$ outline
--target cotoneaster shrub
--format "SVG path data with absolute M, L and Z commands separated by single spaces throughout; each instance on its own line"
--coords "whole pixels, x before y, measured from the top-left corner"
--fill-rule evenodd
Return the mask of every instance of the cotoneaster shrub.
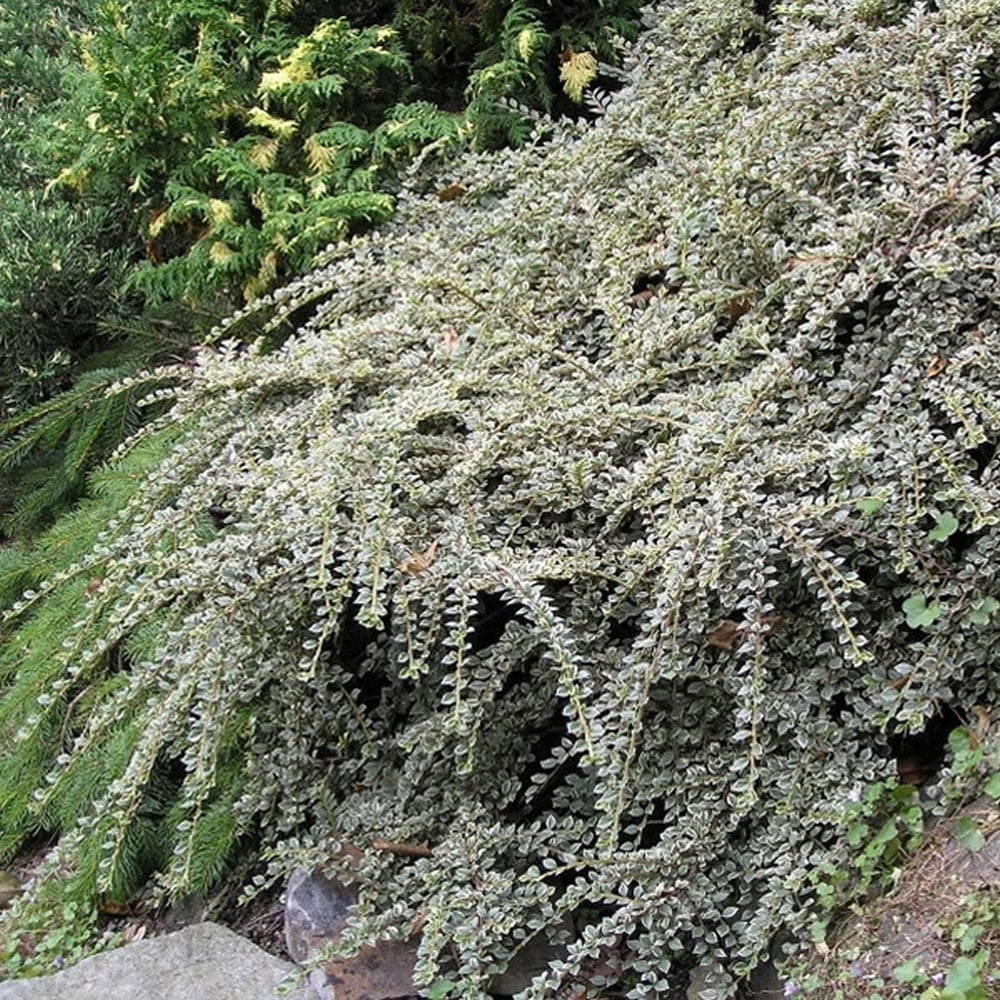
M 634 997 L 685 991 L 695 966 L 706 996 L 730 997 L 782 930 L 801 927 L 814 869 L 852 851 L 837 831 L 865 783 L 889 778 L 888 733 L 919 727 L 946 702 L 957 708 L 996 701 L 998 509 L 998 202 L 995 108 L 1000 30 L 995 3 L 775 3 L 765 17 L 748 5 L 680 0 L 652 7 L 623 91 L 594 126 L 546 126 L 529 149 L 462 160 L 457 198 L 439 200 L 440 179 L 416 177 L 392 226 L 329 251 L 324 266 L 232 319 L 229 334 L 298 328 L 276 352 L 221 343 L 178 372 L 173 409 L 131 440 L 93 482 L 94 497 L 32 551 L 6 555 L 0 583 L 32 589 L 7 612 L 0 655 L 2 767 L 0 858 L 40 830 L 63 834 L 49 880 L 12 910 L 7 931 L 44 896 L 128 895 L 150 878 L 167 897 L 205 890 L 250 857 L 270 857 L 274 875 L 303 860 L 352 873 L 361 894 L 348 942 L 420 932 L 420 983 L 447 980 L 474 997 L 530 935 L 573 917 L 567 952 L 526 994 L 542 998 L 579 976 Z M 369 850 L 375 840 L 430 845 L 431 859 Z

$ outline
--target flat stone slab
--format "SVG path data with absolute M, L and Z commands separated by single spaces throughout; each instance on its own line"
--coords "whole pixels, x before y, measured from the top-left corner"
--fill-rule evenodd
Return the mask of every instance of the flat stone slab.
M 84 960 L 70 968 L 49 976 L 0 984 L 0 1000 L 183 1000 L 275 1000 L 277 986 L 297 967 L 270 954 L 218 924 L 203 922 L 165 936 L 138 941 Z M 303 979 L 287 996 L 287 1000 L 312 1000 L 312 991 Z

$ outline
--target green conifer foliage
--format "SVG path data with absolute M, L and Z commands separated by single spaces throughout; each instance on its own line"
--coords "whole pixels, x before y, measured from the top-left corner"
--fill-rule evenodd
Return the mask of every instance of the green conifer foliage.
M 617 0 L 612 4 L 543 4 L 526 0 L 494 0 L 468 9 L 445 0 L 356 10 L 348 3 L 343 17 L 314 2 L 283 4 L 106 0 L 96 7 L 91 31 L 82 37 L 83 67 L 66 77 L 67 99 L 45 148 L 62 169 L 57 184 L 102 203 L 127 201 L 141 217 L 147 258 L 129 283 L 156 303 L 177 298 L 194 305 L 222 295 L 237 305 L 310 268 L 323 246 L 390 216 L 399 172 L 417 156 L 465 145 L 485 146 L 521 140 L 527 133 L 524 114 L 511 101 L 550 110 L 562 55 L 586 47 L 589 59 L 615 59 L 621 34 L 634 37 L 638 8 L 637 0 Z
M 225 871 L 234 850 L 264 849 L 277 875 L 303 860 L 352 873 L 361 894 L 348 943 L 420 932 L 419 983 L 447 980 L 474 997 L 532 934 L 576 921 L 567 953 L 526 994 L 540 998 L 595 970 L 631 997 L 685 991 L 693 970 L 718 997 L 731 997 L 781 929 L 802 927 L 813 868 L 851 852 L 835 833 L 862 785 L 889 776 L 888 733 L 921 726 L 937 709 L 995 703 L 1000 352 L 995 102 L 1000 33 L 994 2 L 962 0 L 872 18 L 870 2 L 776 3 L 768 15 L 728 0 L 676 0 L 657 6 L 627 68 L 630 82 L 595 125 L 549 125 L 526 150 L 463 159 L 460 192 L 448 201 L 404 188 L 393 224 L 328 251 L 320 269 L 260 300 L 226 329 L 298 327 L 277 351 L 223 341 L 178 372 L 174 406 L 94 479 L 104 523 L 56 558 L 61 522 L 36 559 L 23 553 L 15 569 L 40 581 L 6 613 L 0 663 L 0 767 L 15 778 L 0 798 L 3 857 L 38 829 L 65 833 L 54 865 L 78 874 L 71 891 L 124 893 L 150 874 L 168 896 L 204 889 Z M 431 845 L 432 859 L 368 850 L 377 840 Z
M 43 197 L 50 165 L 32 149 L 35 135 L 49 131 L 48 111 L 61 95 L 61 74 L 73 62 L 75 33 L 82 16 L 76 4 L 53 5 L 35 0 L 17 0 L 0 8 L 0 206 L 0 398 L 0 420 L 25 409 L 65 383 L 67 372 L 79 356 L 93 350 L 101 340 L 98 328 L 102 319 L 120 318 L 123 310 L 116 293 L 128 270 L 128 253 L 121 245 L 121 221 L 112 208 L 68 203 Z

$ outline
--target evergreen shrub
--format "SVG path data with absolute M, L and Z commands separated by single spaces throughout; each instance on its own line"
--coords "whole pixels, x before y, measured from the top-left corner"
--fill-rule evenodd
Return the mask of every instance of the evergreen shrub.
M 31 588 L 3 618 L 0 714 L 0 861 L 39 831 L 62 833 L 48 891 L 126 896 L 150 878 L 167 897 L 205 890 L 249 858 L 269 858 L 273 877 L 302 862 L 351 875 L 361 895 L 346 944 L 420 932 L 419 980 L 474 997 L 532 934 L 575 926 L 564 955 L 525 995 L 543 997 L 580 979 L 633 996 L 680 995 L 696 974 L 704 996 L 730 997 L 783 930 L 802 928 L 816 870 L 850 855 L 840 827 L 867 783 L 891 779 L 890 739 L 940 712 L 996 703 L 999 404 L 997 92 L 1000 22 L 993 0 L 888 5 L 875 17 L 871 0 L 774 2 L 768 11 L 726 0 L 675 0 L 652 7 L 621 92 L 595 124 L 548 124 L 527 149 L 464 158 L 456 198 L 425 197 L 426 177 L 403 191 L 394 223 L 329 251 L 321 267 L 233 318 L 229 333 L 295 324 L 299 332 L 273 352 L 223 342 L 178 371 L 172 409 L 130 440 L 93 480 L 93 497 L 32 550 L 5 554 L 0 585 Z M 430 845 L 431 859 L 372 849 L 375 841 Z M 43 889 L 5 918 L 11 935 Z
M 58 107 L 66 75 L 76 63 L 80 32 L 88 17 L 89 3 L 53 6 L 39 0 L 19 0 L 0 9 L 0 192 L 0 403 L 0 538 L 27 533 L 47 525 L 82 493 L 85 475 L 143 421 L 137 398 L 150 387 L 150 379 L 139 380 L 133 392 L 107 394 L 105 390 L 120 378 L 166 359 L 177 360 L 223 313 L 195 315 L 177 305 L 144 310 L 138 296 L 123 290 L 141 249 L 126 205 L 112 197 L 99 205 L 47 187 L 54 168 L 47 152 L 59 128 Z
M 0 7 L 0 202 L 4 206 L 0 219 L 0 419 L 23 410 L 64 383 L 71 365 L 100 342 L 99 321 L 122 313 L 116 294 L 128 271 L 128 253 L 122 249 L 119 221 L 113 211 L 42 196 L 50 165 L 41 160 L 33 147 L 34 137 L 48 128 L 47 110 L 60 97 L 62 74 L 73 59 L 75 31 L 83 14 L 74 3 L 56 9 L 37 0 L 18 0 Z
M 522 140 L 530 128 L 511 100 L 550 110 L 561 87 L 578 105 L 584 87 L 597 78 L 598 59 L 615 60 L 620 35 L 635 36 L 638 0 L 593 4 L 540 3 L 535 0 L 490 0 L 471 9 L 442 0 L 343 9 L 313 2 L 199 2 L 107 0 L 97 5 L 82 41 L 82 66 L 66 75 L 66 96 L 45 149 L 62 168 L 59 184 L 103 204 L 128 202 L 140 218 L 147 258 L 130 282 L 156 303 L 177 298 L 193 305 L 222 294 L 239 304 L 310 268 L 323 246 L 390 216 L 398 170 L 417 156 L 469 145 L 481 147 Z
M 0 404 L 0 420 L 23 411 L 64 384 L 73 365 L 105 342 L 101 327 L 130 311 L 118 294 L 130 268 L 129 253 L 115 244 L 121 233 L 112 216 L 104 210 L 58 201 L 45 201 L 38 187 L 0 188 L 6 207 L 0 219 Z

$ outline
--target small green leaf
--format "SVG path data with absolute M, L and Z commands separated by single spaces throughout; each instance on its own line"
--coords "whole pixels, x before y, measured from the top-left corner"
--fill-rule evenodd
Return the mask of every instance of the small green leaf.
M 864 516 L 871 516 L 881 510 L 885 503 L 883 499 L 876 497 L 868 497 L 856 501 L 856 507 Z
M 438 980 L 429 987 L 426 994 L 427 1000 L 444 1000 L 454 989 L 456 985 L 453 981 L 447 980 Z
M 869 844 L 868 850 L 878 849 L 894 842 L 898 836 L 898 827 L 895 818 L 888 819 Z
M 946 991 L 960 995 L 971 992 L 981 985 L 981 980 L 975 964 L 972 959 L 963 956 L 955 959 L 947 975 L 946 986 Z
M 943 611 L 941 605 L 936 601 L 928 605 L 923 594 L 916 593 L 911 595 L 902 603 L 902 609 L 905 613 L 907 625 L 912 628 L 919 628 L 928 626 L 934 623 Z
M 816 920 L 811 923 L 809 931 L 811 940 L 815 943 L 820 943 L 825 942 L 828 928 L 828 920 Z
M 964 753 L 968 753 L 972 748 L 972 738 L 969 734 L 969 730 L 968 726 L 956 726 L 948 735 L 948 749 L 957 757 Z
M 946 541 L 958 529 L 959 525 L 957 520 L 951 513 L 946 511 L 936 516 L 936 523 L 934 528 L 928 533 L 928 537 L 934 541 Z
M 892 974 L 894 979 L 901 983 L 907 984 L 911 984 L 926 977 L 925 976 L 916 958 L 912 958 L 893 969 Z
M 969 729 L 964 726 L 958 726 L 949 733 L 947 739 L 947 744 L 953 755 L 958 756 L 969 751 L 971 747 L 972 743 Z
M 957 820 L 955 831 L 956 838 L 968 851 L 977 852 L 985 846 L 985 839 L 976 822 L 971 817 L 963 816 Z
M 978 625 L 988 625 L 993 615 L 1000 607 L 1000 602 L 991 596 L 987 596 L 974 604 L 972 609 L 968 615 L 969 620 Z
M 853 847 L 859 846 L 864 840 L 868 834 L 869 828 L 867 824 L 862 822 L 854 822 L 848 828 L 846 834 L 846 839 L 848 844 Z
M 995 772 L 989 779 L 984 788 L 984 793 L 992 798 L 996 800 L 1000 800 L 1000 772 Z

